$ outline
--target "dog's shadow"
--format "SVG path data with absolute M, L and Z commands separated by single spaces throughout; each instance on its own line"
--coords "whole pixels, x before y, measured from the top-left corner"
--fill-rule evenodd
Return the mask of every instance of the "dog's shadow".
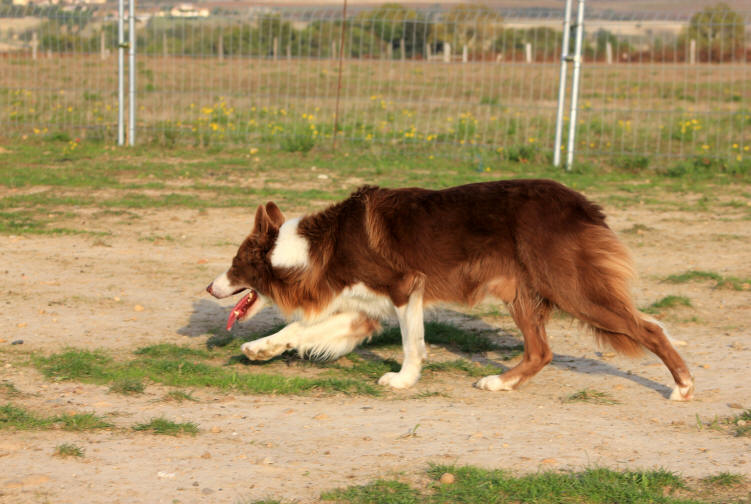
M 209 348 L 226 346 L 237 341 L 245 342 L 272 334 L 284 325 L 285 321 L 275 308 L 267 307 L 252 319 L 252 323 L 244 326 L 238 324 L 230 332 L 223 328 L 232 306 L 223 306 L 215 301 L 207 299 L 199 299 L 193 303 L 193 310 L 186 325 L 178 329 L 177 333 L 191 338 L 207 337 L 206 344 Z M 456 344 L 445 344 L 445 339 L 433 342 L 429 324 L 426 333 L 426 342 L 433 344 L 444 345 L 447 350 L 462 358 L 469 358 L 477 363 L 493 365 L 499 368 L 499 373 L 507 371 L 509 367 L 503 363 L 504 350 L 515 351 L 523 344 L 520 338 L 502 329 L 490 325 L 478 318 L 451 310 L 433 310 L 425 320 L 439 322 L 447 322 L 460 327 L 465 331 L 492 336 L 493 343 L 499 347 L 497 351 L 498 357 L 488 357 L 480 353 L 462 351 Z M 626 379 L 657 392 L 666 397 L 670 397 L 671 389 L 665 385 L 650 379 L 626 372 L 604 361 L 585 357 L 554 353 L 552 366 L 580 373 L 592 375 L 608 375 Z M 372 342 L 365 344 L 355 351 L 364 359 L 381 362 L 385 359 L 373 351 L 380 346 L 399 344 L 398 329 L 387 325 L 384 332 L 386 338 L 375 336 Z M 252 362 L 243 355 L 238 355 L 229 359 L 235 363 L 263 365 L 267 362 Z M 279 359 L 289 361 L 294 358 L 287 353 L 268 362 L 272 362 Z

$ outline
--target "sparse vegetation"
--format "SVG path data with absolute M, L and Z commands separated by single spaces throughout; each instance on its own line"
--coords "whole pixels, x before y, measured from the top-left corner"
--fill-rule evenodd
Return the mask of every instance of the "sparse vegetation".
M 684 296 L 670 295 L 664 297 L 641 310 L 645 313 L 652 314 L 657 314 L 673 308 L 681 306 L 692 307 L 690 299 Z
M 54 455 L 59 457 L 66 458 L 66 457 L 83 458 L 85 453 L 84 449 L 72 443 L 64 443 L 59 445 L 55 447 Z
M 613 398 L 609 393 L 589 389 L 583 389 L 568 396 L 562 401 L 565 403 L 569 403 L 582 402 L 594 404 L 609 405 L 619 404 L 621 402 Z
M 727 277 L 715 272 L 699 270 L 690 270 L 683 273 L 671 275 L 666 278 L 666 281 L 672 283 L 684 283 L 692 281 L 705 281 L 710 280 L 714 282 L 716 288 L 728 288 L 738 291 L 751 290 L 751 279 L 743 279 L 731 276 Z
M 75 431 L 79 431 L 105 429 L 112 427 L 110 423 L 92 413 L 85 413 L 67 414 L 51 416 L 45 416 L 27 410 L 27 409 L 8 403 L 0 408 L 0 429 L 6 428 L 20 430 L 34 430 L 60 428 L 64 430 Z
M 120 378 L 113 382 L 109 389 L 110 393 L 115 393 L 127 395 L 135 395 L 143 393 L 145 389 L 143 382 L 139 379 L 125 378 Z
M 134 431 L 150 432 L 154 434 L 176 436 L 183 434 L 194 436 L 199 432 L 198 426 L 192 422 L 178 423 L 162 417 L 155 418 L 152 418 L 149 422 L 137 424 L 133 428 Z

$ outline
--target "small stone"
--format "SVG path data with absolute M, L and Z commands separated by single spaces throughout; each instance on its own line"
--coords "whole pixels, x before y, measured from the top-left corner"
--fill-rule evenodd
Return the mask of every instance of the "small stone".
M 313 419 L 318 420 L 324 420 L 329 418 L 329 416 L 328 415 L 324 413 L 321 413 L 313 417 Z
M 23 322 L 24 323 L 18 323 L 17 326 L 19 328 L 23 328 L 27 326 L 27 323 Z
M 24 340 L 20 339 L 19 340 L 15 340 L 10 344 L 15 345 L 20 345 L 24 343 Z
M 197 260 L 197 264 L 204 264 L 208 263 L 208 260 L 204 258 Z
M 201 456 L 201 458 L 205 459 L 209 459 L 212 458 L 212 454 L 211 456 L 210 452 L 206 451 Z
M 215 493 L 213 492 L 215 491 L 210 488 L 203 488 L 201 491 L 202 494 L 205 495 L 209 495 Z
M 705 369 L 709 369 L 710 367 L 710 365 L 706 364 L 701 364 L 700 367 Z
M 452 484 L 455 482 L 455 476 L 451 473 L 443 473 L 440 478 L 440 483 L 445 485 Z
M 558 461 L 554 458 L 547 458 L 542 460 L 541 459 L 541 463 L 550 465 L 551 464 L 556 464 L 557 462 Z
M 217 426 L 213 426 L 210 430 L 211 433 L 220 433 L 221 431 L 221 429 Z
M 141 305 L 138 304 L 133 307 L 134 311 L 139 312 L 143 311 L 144 309 L 145 308 Z
M 286 414 L 290 414 L 294 413 L 295 410 L 291 408 L 287 409 L 282 412 Z
M 194 481 L 192 484 L 192 486 L 196 487 L 200 486 L 199 483 L 200 482 Z
M 159 471 L 157 474 L 157 476 L 161 479 L 171 479 L 175 477 L 175 473 L 170 473 L 163 471 Z
M 728 407 L 735 409 L 745 409 L 741 404 L 737 403 L 730 403 L 729 402 Z

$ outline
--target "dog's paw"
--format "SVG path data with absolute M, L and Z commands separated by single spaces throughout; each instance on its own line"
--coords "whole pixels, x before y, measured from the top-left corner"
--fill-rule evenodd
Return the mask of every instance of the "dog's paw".
M 686 386 L 677 386 L 672 392 L 669 398 L 674 401 L 689 401 L 693 398 L 694 388 L 694 384 L 691 379 Z
M 389 386 L 396 389 L 404 389 L 412 386 L 419 380 L 419 375 L 409 375 L 405 373 L 398 372 L 389 372 L 380 377 L 377 384 L 384 386 Z
M 475 385 L 479 389 L 491 391 L 501 391 L 499 390 L 508 391 L 513 390 L 515 386 L 518 382 L 520 378 L 504 379 L 503 375 L 489 375 L 479 380 Z
M 256 361 L 267 361 L 279 355 L 285 351 L 285 347 L 278 345 L 269 345 L 268 343 L 261 340 L 254 341 L 245 343 L 241 346 L 241 350 L 249 360 Z

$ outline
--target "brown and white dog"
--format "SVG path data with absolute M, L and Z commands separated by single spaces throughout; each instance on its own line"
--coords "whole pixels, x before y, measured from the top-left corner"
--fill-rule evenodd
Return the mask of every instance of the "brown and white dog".
M 659 324 L 636 310 L 628 288 L 634 271 L 627 251 L 607 224 L 600 208 L 580 194 L 556 182 L 544 180 L 513 180 L 471 184 L 437 191 L 416 188 L 388 189 L 365 185 L 347 199 L 318 213 L 287 221 L 273 201 L 257 209 L 253 231 L 240 246 L 230 268 L 206 288 L 214 297 L 223 298 L 249 290 L 233 309 L 227 325 L 253 317 L 265 304 L 274 303 L 294 321 L 276 334 L 244 344 L 241 349 L 250 360 L 267 360 L 290 349 L 309 356 L 333 358 L 346 354 L 380 327 L 379 320 L 396 316 L 401 329 L 404 357 L 401 371 L 384 374 L 377 383 L 404 389 L 417 383 L 426 354 L 422 313 L 426 305 L 443 302 L 471 305 L 492 297 L 505 303 L 525 339 L 523 361 L 502 375 L 485 376 L 475 386 L 487 390 L 512 390 L 533 376 L 553 359 L 544 327 L 553 308 L 559 308 L 591 327 L 596 337 L 624 354 L 637 355 L 645 347 L 665 362 L 677 385 L 669 398 L 688 401 L 694 390 L 692 375 Z

